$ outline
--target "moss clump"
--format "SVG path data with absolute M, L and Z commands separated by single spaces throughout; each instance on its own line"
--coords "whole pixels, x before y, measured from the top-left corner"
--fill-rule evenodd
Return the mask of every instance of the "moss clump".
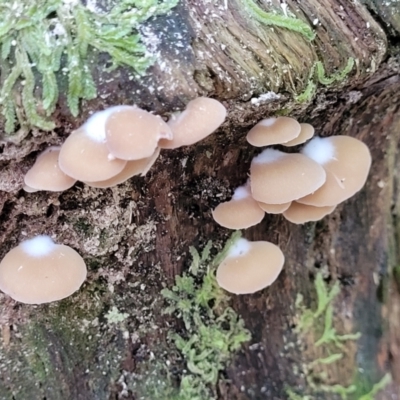
M 76 117 L 79 112 L 79 100 L 84 99 L 90 100 L 98 96 L 89 65 L 89 55 L 93 53 L 106 53 L 110 56 L 111 68 L 119 66 L 129 66 L 138 74 L 143 74 L 154 61 L 153 57 L 148 55 L 137 30 L 138 25 L 156 15 L 166 13 L 177 4 L 179 0 L 120 0 L 107 10 L 83 5 L 79 0 L 22 0 L 10 3 L 9 0 L 0 0 L 0 13 L 3 19 L 0 23 L 1 65 L 1 81 L 0 102 L 5 120 L 5 131 L 10 134 L 14 132 L 17 122 L 22 126 L 34 126 L 44 130 L 54 129 L 54 124 L 46 118 L 54 111 L 59 95 L 57 73 L 62 73 L 68 77 L 67 99 L 70 111 Z M 42 89 L 41 98 L 36 97 L 36 87 L 40 80 Z M 18 92 L 21 92 L 22 110 L 19 104 Z M 38 113 L 39 107 L 44 112 Z
M 232 244 L 241 235 L 236 232 L 228 242 L 223 251 L 212 260 L 210 259 L 211 241 L 207 244 L 200 255 L 193 246 L 190 250 L 193 260 L 188 272 L 176 277 L 175 284 L 172 289 L 164 289 L 162 293 L 169 303 L 166 313 L 176 315 L 183 321 L 185 330 L 182 334 L 174 333 L 170 335 L 170 340 L 183 357 L 188 371 L 183 373 L 177 393 L 172 398 L 182 400 L 207 400 L 216 398 L 216 386 L 220 372 L 224 370 L 234 354 L 244 342 L 250 340 L 250 332 L 244 328 L 244 322 L 228 304 L 229 298 L 216 283 L 215 270 Z M 168 397 L 160 397 L 164 399 Z

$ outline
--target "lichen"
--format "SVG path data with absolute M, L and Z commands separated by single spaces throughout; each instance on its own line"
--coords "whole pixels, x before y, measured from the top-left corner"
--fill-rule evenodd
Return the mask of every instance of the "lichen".
M 167 378 L 158 382 L 157 393 L 154 393 L 154 376 L 151 380 L 151 385 L 148 380 L 143 385 L 149 389 L 152 385 L 151 393 L 145 393 L 145 398 L 159 399 L 190 400 L 210 400 L 216 398 L 216 387 L 220 373 L 225 369 L 234 354 L 244 342 L 250 340 L 250 332 L 245 329 L 243 321 L 228 304 L 229 298 L 217 284 L 214 271 L 225 256 L 229 248 L 241 234 L 235 233 L 228 242 L 222 252 L 211 260 L 210 256 L 212 243 L 208 242 L 201 254 L 194 248 L 190 248 L 192 260 L 189 270 L 182 275 L 176 277 L 175 284 L 171 289 L 163 289 L 162 294 L 169 304 L 164 313 L 174 315 L 182 320 L 185 328 L 184 332 L 179 334 L 175 332 L 170 335 L 171 346 L 182 355 L 187 368 L 182 374 L 178 389 L 172 390 L 171 385 L 166 384 Z
M 90 64 L 99 53 L 105 53 L 109 55 L 111 67 L 126 66 L 130 67 L 140 76 L 154 61 L 154 57 L 149 55 L 137 29 L 141 23 L 156 15 L 163 14 L 175 7 L 179 0 L 121 0 L 107 10 L 82 4 L 79 0 L 41 0 L 37 1 L 23 0 L 18 1 L 0 0 L 0 13 L 2 17 L 0 24 L 1 64 L 1 78 L 0 103 L 5 121 L 5 132 L 9 134 L 14 132 L 18 121 L 21 127 L 33 126 L 45 130 L 54 129 L 54 123 L 48 119 L 55 109 L 59 97 L 61 74 L 68 77 L 67 101 L 70 111 L 76 117 L 79 112 L 79 103 L 81 99 L 91 100 L 97 96 L 96 86 L 91 71 Z M 40 98 L 35 94 L 39 81 L 42 89 Z

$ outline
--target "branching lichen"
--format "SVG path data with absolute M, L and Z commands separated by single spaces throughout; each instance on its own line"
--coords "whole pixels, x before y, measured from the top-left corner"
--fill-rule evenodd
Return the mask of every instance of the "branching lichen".
M 233 353 L 239 349 L 243 343 L 250 339 L 250 332 L 245 329 L 243 321 L 228 304 L 228 297 L 217 284 L 215 276 L 216 267 L 224 257 L 227 251 L 234 241 L 240 236 L 236 232 L 228 242 L 223 251 L 212 260 L 210 258 L 211 242 L 208 243 L 200 255 L 193 246 L 190 250 L 193 260 L 188 272 L 176 277 L 175 286 L 171 289 L 164 289 L 162 293 L 169 303 L 166 313 L 175 315 L 183 320 L 186 331 L 182 334 L 175 333 L 171 335 L 171 340 L 184 358 L 188 372 L 182 376 L 178 399 L 186 400 L 198 398 L 204 400 L 215 398 L 215 389 L 220 372 L 224 370 Z M 204 394 L 204 384 L 207 388 L 207 398 Z
M 0 0 L 0 13 L 2 17 L 0 24 L 1 64 L 1 80 L 0 103 L 5 121 L 5 131 L 9 134 L 14 132 L 18 116 L 20 126 L 29 125 L 45 130 L 51 130 L 55 125 L 44 117 L 53 114 L 59 95 L 58 75 L 62 73 L 68 77 L 67 101 L 72 115 L 77 116 L 79 112 L 79 103 L 81 99 L 95 99 L 97 92 L 90 68 L 89 58 L 92 53 L 106 53 L 110 56 L 111 69 L 121 65 L 131 67 L 138 75 L 143 74 L 154 61 L 153 57 L 147 53 L 137 29 L 140 24 L 156 15 L 166 13 L 177 4 L 179 0 L 121 0 L 108 10 L 83 5 L 79 0 L 22 0 L 18 1 Z M 22 86 L 22 104 L 25 116 L 21 117 L 17 110 Z M 39 83 L 41 87 L 41 98 L 37 98 L 36 91 Z

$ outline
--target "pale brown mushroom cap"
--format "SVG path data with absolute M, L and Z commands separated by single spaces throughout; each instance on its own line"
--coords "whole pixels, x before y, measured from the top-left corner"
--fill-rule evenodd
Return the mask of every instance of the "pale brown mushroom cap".
M 59 156 L 59 164 L 62 171 L 68 175 L 78 180 L 91 182 L 107 180 L 121 172 L 124 168 L 127 162 L 126 160 L 117 159 L 110 155 L 110 152 L 106 144 L 105 139 L 96 140 L 89 134 L 84 125 L 83 127 L 71 133 L 62 146 Z
M 289 202 L 281 204 L 269 204 L 261 202 L 258 202 L 259 207 L 267 213 L 272 214 L 280 214 L 287 210 L 290 206 L 292 202 Z
M 300 124 L 295 119 L 288 117 L 279 117 L 275 118 L 271 118 L 263 119 L 254 126 L 247 134 L 247 142 L 254 146 L 260 147 L 278 144 L 283 144 L 292 140 L 298 137 L 301 131 Z
M 48 236 L 39 236 L 23 242 L 6 254 L 0 264 L 0 289 L 15 300 L 27 304 L 41 304 L 59 300 L 69 296 L 80 288 L 86 277 L 87 272 L 85 262 L 77 252 L 68 246 L 55 244 Z
M 67 175 L 60 169 L 58 161 L 60 151 L 60 147 L 51 147 L 39 155 L 35 163 L 25 176 L 24 181 L 27 188 L 35 190 L 41 190 L 54 191 L 54 192 L 67 190 L 75 184 L 77 180 Z
M 284 256 L 279 247 L 269 242 L 264 241 L 250 242 L 245 239 L 239 239 L 231 248 L 227 256 L 219 266 L 216 273 L 216 278 L 219 286 L 231 293 L 240 294 L 248 294 L 256 292 L 272 284 L 277 278 L 281 271 L 284 264 Z
M 307 123 L 300 123 L 301 129 L 300 133 L 298 137 L 288 142 L 284 143 L 282 143 L 283 146 L 290 147 L 298 145 L 304 143 L 308 140 L 312 138 L 314 135 L 315 130 L 313 126 Z
M 160 116 L 156 116 L 142 109 L 133 106 L 118 109 L 111 113 L 108 117 L 105 124 L 107 145 L 111 153 L 117 158 L 127 160 L 138 160 L 151 157 L 157 148 L 158 142 L 161 138 L 172 139 L 172 133 L 171 129 L 163 120 Z
M 85 182 L 88 186 L 99 188 L 108 188 L 113 187 L 126 181 L 135 175 L 139 175 L 144 176 L 148 172 L 151 167 L 156 161 L 158 157 L 160 152 L 158 147 L 152 156 L 141 160 L 128 161 L 124 169 L 120 173 L 113 177 L 109 179 L 104 181 L 92 182 Z
M 205 97 L 199 97 L 189 102 L 185 110 L 177 115 L 173 115 L 168 122 L 173 134 L 173 139 L 169 140 L 161 139 L 159 143 L 159 147 L 166 149 L 174 149 L 183 146 L 191 145 L 205 138 L 215 131 L 224 121 L 226 117 L 226 108 L 217 100 Z
M 281 204 L 290 202 L 313 192 L 324 184 L 326 177 L 325 169 L 316 162 L 301 154 L 288 154 L 272 149 L 266 149 L 252 160 L 250 172 L 251 188 L 253 198 L 259 202 L 270 204 Z
M 327 177 L 325 184 L 314 193 L 306 196 L 298 200 L 299 203 L 320 207 L 336 205 L 351 197 L 363 187 L 367 179 L 371 164 L 371 157 L 369 149 L 364 143 L 357 139 L 347 136 L 332 136 L 334 137 L 322 138 L 316 137 L 307 144 L 301 152 L 307 156 L 311 157 L 322 165 L 326 169 Z
M 212 211 L 212 216 L 217 223 L 222 226 L 229 229 L 245 229 L 260 223 L 263 218 L 265 213 L 259 206 L 257 202 L 252 198 L 249 186 L 243 186 L 236 189 L 234 194 L 231 200 L 220 204 Z
M 28 193 L 34 193 L 40 191 L 37 189 L 32 188 L 25 184 L 23 187 L 23 190 Z
M 333 212 L 336 206 L 317 207 L 303 204 L 296 202 L 292 202 L 291 206 L 283 213 L 284 217 L 289 221 L 295 224 L 303 224 L 307 222 L 315 221 L 319 221 L 327 215 Z

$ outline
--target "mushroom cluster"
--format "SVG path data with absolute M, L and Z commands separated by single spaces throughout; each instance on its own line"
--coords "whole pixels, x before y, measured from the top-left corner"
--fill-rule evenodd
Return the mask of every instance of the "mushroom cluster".
M 219 225 L 231 229 L 245 229 L 257 224 L 263 219 L 264 213 L 281 214 L 290 222 L 300 224 L 321 219 L 332 212 L 338 204 L 350 198 L 364 186 L 371 166 L 371 156 L 368 147 L 359 140 L 348 136 L 314 137 L 314 129 L 311 125 L 298 123 L 295 119 L 287 117 L 263 119 L 248 132 L 247 141 L 252 145 L 258 147 L 277 145 L 288 147 L 296 146 L 310 140 L 298 153 L 289 153 L 271 148 L 265 149 L 252 160 L 250 170 L 250 178 L 248 182 L 235 190 L 231 200 L 220 204 L 212 211 L 213 218 Z M 270 242 L 239 242 L 238 247 L 232 250 L 235 255 L 229 255 L 217 269 L 217 279 L 220 286 L 234 293 L 252 293 L 269 285 L 276 279 L 283 264 L 283 258 Z M 263 249 L 274 249 L 274 253 L 262 253 L 261 244 Z
M 112 187 L 121 183 L 136 175 L 145 175 L 155 162 L 161 149 L 172 149 L 193 144 L 203 139 L 214 131 L 224 122 L 226 115 L 226 109 L 219 101 L 210 98 L 200 97 L 189 102 L 185 110 L 172 116 L 167 123 L 160 117 L 135 106 L 124 105 L 111 107 L 105 110 L 94 113 L 82 126 L 73 132 L 60 147 L 51 147 L 40 154 L 32 168 L 26 173 L 24 189 L 28 192 L 32 192 L 40 190 L 55 191 L 62 191 L 72 187 L 77 180 L 81 181 L 93 187 L 104 188 Z

